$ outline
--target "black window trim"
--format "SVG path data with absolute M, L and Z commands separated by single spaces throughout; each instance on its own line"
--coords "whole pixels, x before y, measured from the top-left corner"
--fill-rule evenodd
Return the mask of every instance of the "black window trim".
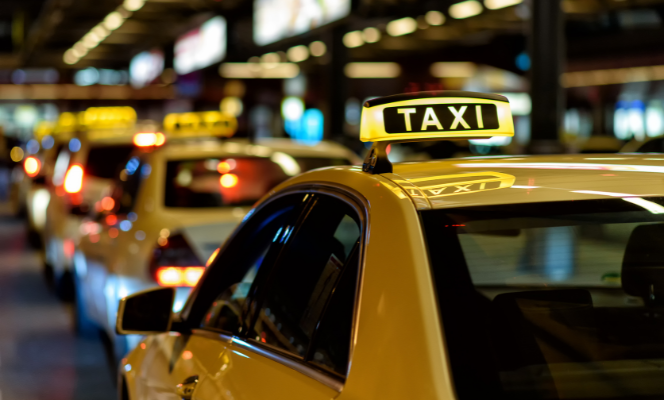
M 358 321 L 361 304 L 361 295 L 363 287 L 364 266 L 366 261 L 366 245 L 369 241 L 370 229 L 370 205 L 366 198 L 353 189 L 344 185 L 325 182 L 316 183 L 308 182 L 287 188 L 259 205 L 252 213 L 256 213 L 277 199 L 285 196 L 299 193 L 306 194 L 321 194 L 328 195 L 344 202 L 356 211 L 361 223 L 360 248 L 358 272 L 350 342 L 348 366 L 351 367 L 357 334 L 359 327 Z M 340 393 L 343 389 L 345 382 L 345 377 L 341 377 L 337 374 L 319 367 L 303 359 L 299 359 L 280 350 L 243 337 L 231 336 L 218 330 L 202 329 L 192 329 L 192 333 L 212 339 L 234 344 L 242 348 L 286 366 Z M 195 299 L 198 295 L 200 284 L 195 287 L 196 292 L 192 294 L 180 314 L 184 319 L 188 317 L 191 307 L 195 303 Z M 226 241 L 220 253 L 224 251 L 226 246 L 233 241 L 236 235 L 245 225 L 250 217 L 244 220 L 241 224 Z

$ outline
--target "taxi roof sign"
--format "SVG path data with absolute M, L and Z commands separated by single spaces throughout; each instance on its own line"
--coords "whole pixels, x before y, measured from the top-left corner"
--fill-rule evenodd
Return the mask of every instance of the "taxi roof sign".
M 461 91 L 429 91 L 395 95 L 377 98 L 365 102 L 362 114 L 360 134 L 360 140 L 373 142 L 390 141 L 413 141 L 451 139 L 480 139 L 498 136 L 513 137 L 515 132 L 508 98 L 500 95 Z
M 508 98 L 500 95 L 461 91 L 430 91 L 395 95 L 377 98 L 365 102 L 362 114 L 360 132 L 360 140 L 374 143 L 363 164 L 363 170 L 373 174 L 388 173 L 392 172 L 392 165 L 387 156 L 386 146 L 391 142 L 399 142 L 454 139 L 483 139 L 497 136 L 510 137 L 514 136 L 514 127 Z
M 233 116 L 229 114 L 217 111 L 206 111 L 204 112 L 172 113 L 165 116 L 163 123 L 165 133 L 172 135 L 173 137 L 186 138 L 223 137 L 231 137 L 237 131 L 237 119 Z

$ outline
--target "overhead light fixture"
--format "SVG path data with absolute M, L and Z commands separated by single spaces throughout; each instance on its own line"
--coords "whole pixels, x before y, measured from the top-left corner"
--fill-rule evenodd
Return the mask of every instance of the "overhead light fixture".
M 315 41 L 309 44 L 309 50 L 312 56 L 318 57 L 323 56 L 326 52 L 327 49 L 325 43 L 321 41 Z
M 123 5 L 124 8 L 129 11 L 136 11 L 143 7 L 145 3 L 145 0 L 124 0 Z
M 362 32 L 358 30 L 352 31 L 345 34 L 342 39 L 345 46 L 349 48 L 354 48 L 362 46 L 364 43 Z
M 105 28 L 106 28 L 111 31 L 112 31 L 118 28 L 124 23 L 124 19 L 121 13 L 117 11 L 113 11 L 107 15 L 103 22 Z
M 372 27 L 368 27 L 363 30 L 362 34 L 363 40 L 367 43 L 374 43 L 378 42 L 381 38 L 381 33 L 379 29 Z
M 275 67 L 281 61 L 280 57 L 277 53 L 273 52 L 269 53 L 267 53 L 262 56 L 261 55 L 260 62 L 263 63 L 266 68 L 270 68 Z
M 298 75 L 300 70 L 297 64 L 291 63 L 279 63 L 275 66 L 271 68 L 265 68 L 262 63 L 249 62 L 251 63 L 222 63 L 219 68 L 219 73 L 222 77 L 230 79 L 285 79 L 292 78 Z
M 393 78 L 398 77 L 401 73 L 401 68 L 399 64 L 392 62 L 353 62 L 346 64 L 344 71 L 347 77 L 356 79 L 361 78 L 369 79 L 384 78 Z
M 413 32 L 417 30 L 417 24 L 416 20 L 410 17 L 406 17 L 400 19 L 391 21 L 387 24 L 386 29 L 387 33 L 393 36 L 400 36 L 408 34 Z
M 309 58 L 309 50 L 307 46 L 302 45 L 298 45 L 288 49 L 287 54 L 288 59 L 293 62 L 300 62 L 304 61 Z
M 519 4 L 523 2 L 523 0 L 484 0 L 484 4 L 486 8 L 493 10 L 499 9 Z
M 439 11 L 432 10 L 432 11 L 427 12 L 425 15 L 425 20 L 429 25 L 434 26 L 439 26 L 444 24 L 445 22 L 445 17 L 443 13 Z
M 92 29 L 91 32 L 93 32 L 102 40 L 107 37 L 110 33 L 108 29 L 106 28 L 101 24 L 99 24 Z
M 81 58 L 74 54 L 74 50 L 73 49 L 69 49 L 64 53 L 63 57 L 63 61 L 67 64 L 71 65 L 76 64 L 79 60 Z
M 449 11 L 450 16 L 456 19 L 463 19 L 475 16 L 481 13 L 483 9 L 481 4 L 475 0 L 467 0 L 450 6 Z
M 469 78 L 475 75 L 477 67 L 473 62 L 436 62 L 431 65 L 430 70 L 431 75 L 437 78 Z
M 567 88 L 572 87 L 579 87 L 596 86 L 637 82 L 642 82 L 664 80 L 664 65 L 651 66 L 612 69 L 569 72 L 562 74 L 561 79 L 562 86 Z

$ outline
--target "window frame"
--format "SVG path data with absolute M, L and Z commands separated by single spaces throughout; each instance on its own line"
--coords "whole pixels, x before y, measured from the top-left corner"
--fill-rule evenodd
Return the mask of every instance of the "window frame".
M 363 272 L 366 259 L 366 246 L 370 235 L 369 203 L 362 195 L 350 188 L 340 184 L 320 183 L 305 183 L 290 187 L 275 195 L 255 209 L 226 242 L 220 252 L 224 252 L 229 244 L 236 238 L 238 232 L 244 228 L 253 215 L 279 199 L 292 194 L 320 194 L 332 197 L 345 203 L 356 212 L 360 222 L 360 238 L 359 246 L 357 279 L 351 329 L 348 364 L 352 365 L 355 341 L 357 334 L 359 313 L 363 283 Z M 209 329 L 205 329 L 192 327 L 193 333 L 198 335 L 236 345 L 242 348 L 291 368 L 321 383 L 338 392 L 342 391 L 346 378 L 330 371 L 317 366 L 307 360 L 296 357 L 278 349 L 249 340 L 246 336 L 248 329 L 246 322 L 246 316 L 253 322 L 256 308 L 250 308 L 249 315 L 242 315 L 242 332 L 240 336 Z M 187 322 L 190 318 L 193 307 L 203 307 L 195 302 L 199 294 L 200 283 L 195 289 L 180 315 Z M 247 296 L 247 304 L 254 305 L 254 297 L 265 291 L 265 285 L 261 285 L 258 289 Z M 306 203 L 293 218 L 296 225 L 306 210 L 311 210 L 308 199 Z M 277 264 L 285 245 L 282 244 L 270 268 Z M 316 338 L 315 332 L 309 347 L 314 345 Z M 207 272 L 201 281 L 204 281 L 208 274 Z M 196 323 L 196 317 L 191 323 Z

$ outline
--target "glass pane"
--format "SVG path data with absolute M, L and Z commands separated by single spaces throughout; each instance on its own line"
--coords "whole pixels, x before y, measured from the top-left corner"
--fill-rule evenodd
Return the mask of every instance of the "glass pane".
M 221 159 L 213 158 L 172 161 L 167 162 L 166 190 L 165 203 L 166 207 L 216 207 L 246 205 L 252 205 L 271 189 L 292 176 L 311 169 L 325 166 L 349 164 L 347 160 L 328 158 L 305 158 L 293 157 L 284 153 L 274 153 L 280 156 L 271 158 L 245 157 L 227 158 Z
M 460 399 L 489 398 L 516 399 L 650 399 L 664 396 L 664 264 L 664 198 L 626 198 L 620 199 L 513 205 L 425 211 L 421 213 L 434 274 L 455 383 Z
M 246 236 L 247 241 L 242 243 L 233 243 L 233 249 L 244 249 L 238 257 L 232 260 L 225 259 L 216 262 L 229 263 L 240 278 L 223 288 L 215 287 L 217 293 L 216 298 L 209 308 L 202 322 L 201 327 L 216 329 L 238 334 L 241 323 L 241 316 L 252 285 L 271 247 L 280 245 L 277 239 L 280 232 L 288 228 L 287 224 L 293 214 L 295 207 L 291 206 L 274 211 L 266 210 L 253 218 L 245 229 L 253 231 Z M 222 259 L 225 255 L 221 254 L 216 260 Z
M 359 240 L 360 230 L 355 213 L 349 206 L 339 200 L 325 196 L 317 196 L 312 210 L 293 234 L 287 246 L 280 257 L 274 277 L 268 286 L 266 295 L 251 335 L 255 340 L 301 357 L 305 356 L 314 332 L 337 283 L 354 244 Z

